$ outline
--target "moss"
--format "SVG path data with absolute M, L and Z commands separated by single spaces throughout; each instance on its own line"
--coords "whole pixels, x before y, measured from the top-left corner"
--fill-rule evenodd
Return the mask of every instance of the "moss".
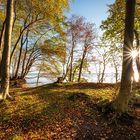
M 15 96 L 15 100 L 14 101 L 6 100 L 4 103 L 0 104 L 0 113 L 2 117 L 0 117 L 0 124 L 2 124 L 3 122 L 3 117 L 4 119 L 4 131 L 0 131 L 0 135 L 1 134 L 3 133 L 6 137 L 6 133 L 7 127 L 13 127 L 9 129 L 12 131 L 10 134 L 16 136 L 17 133 L 17 137 L 17 138 L 21 136 L 22 138 L 22 133 L 24 134 L 27 130 L 29 131 L 33 130 L 34 134 L 39 135 L 39 128 L 43 128 L 50 124 L 54 124 L 59 122 L 63 120 L 67 120 L 70 116 L 73 118 L 74 114 L 80 116 L 82 111 L 83 112 L 87 115 L 93 111 L 92 101 L 99 102 L 105 101 L 107 98 L 109 101 L 113 99 L 114 94 L 114 90 L 111 86 L 111 88 L 99 88 L 95 87 L 94 89 L 95 84 L 89 86 L 86 84 L 82 83 L 82 84 L 65 83 L 63 84 L 51 84 L 38 87 L 34 88 L 11 88 L 10 92 L 12 93 L 10 94 Z M 18 133 L 19 128 L 21 131 L 20 136 Z M 92 107 L 90 109 L 89 106 L 90 106 Z M 13 129 L 14 126 L 14 131 Z M 88 102 L 88 106 L 87 105 Z

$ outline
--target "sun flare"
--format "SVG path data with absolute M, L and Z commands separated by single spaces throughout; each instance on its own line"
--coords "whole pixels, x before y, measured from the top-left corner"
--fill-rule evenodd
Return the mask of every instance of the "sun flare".
M 139 75 L 138 72 L 135 72 L 134 75 L 135 80 L 137 83 L 139 79 Z
M 136 58 L 138 54 L 137 50 L 132 50 L 131 53 L 132 58 L 135 59 Z

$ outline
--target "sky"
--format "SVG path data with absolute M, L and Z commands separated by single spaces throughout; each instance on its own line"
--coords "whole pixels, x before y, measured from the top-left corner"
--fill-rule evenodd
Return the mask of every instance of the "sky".
M 107 13 L 108 8 L 107 5 L 110 4 L 114 3 L 116 1 L 114 0 L 73 0 L 73 2 L 71 4 L 70 15 L 72 14 L 85 17 L 87 20 L 93 23 L 95 23 L 97 28 L 99 28 L 100 25 L 102 20 L 105 20 L 107 18 L 108 12 Z

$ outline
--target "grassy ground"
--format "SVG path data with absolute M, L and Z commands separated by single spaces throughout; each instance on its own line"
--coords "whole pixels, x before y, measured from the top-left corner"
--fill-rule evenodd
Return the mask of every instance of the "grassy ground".
M 111 101 L 115 97 L 116 89 L 114 85 L 108 84 L 101 85 L 103 84 L 86 83 L 81 84 L 64 84 L 60 85 L 54 84 L 46 85 L 41 87 L 33 88 L 21 88 L 11 89 L 11 95 L 15 97 L 13 101 L 7 100 L 4 102 L 0 103 L 0 139 L 3 140 L 51 140 L 70 140 L 74 139 L 79 140 L 93 140 L 91 139 L 100 140 L 106 140 L 108 139 L 113 140 L 125 140 L 129 139 L 136 140 L 140 139 L 139 135 L 140 133 L 140 124 L 135 124 L 124 126 L 110 124 L 110 120 L 104 119 L 104 118 L 97 108 L 97 104 L 102 103 L 106 101 Z

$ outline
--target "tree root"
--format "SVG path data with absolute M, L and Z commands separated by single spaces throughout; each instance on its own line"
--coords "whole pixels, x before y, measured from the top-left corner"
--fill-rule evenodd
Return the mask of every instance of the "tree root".
M 102 115 L 105 119 L 109 120 L 109 124 L 122 125 L 132 125 L 134 122 L 134 116 L 127 112 L 126 113 L 118 112 L 114 109 L 113 104 L 113 102 L 106 102 L 108 103 L 99 106 L 98 109 L 100 111 Z
M 15 100 L 15 98 L 9 94 L 7 94 L 7 99 L 11 100 L 11 101 Z

